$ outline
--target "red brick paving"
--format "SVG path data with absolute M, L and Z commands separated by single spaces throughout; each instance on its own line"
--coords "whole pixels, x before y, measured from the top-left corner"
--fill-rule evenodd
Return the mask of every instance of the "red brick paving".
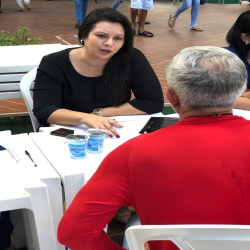
M 191 31 L 188 26 L 190 22 L 190 9 L 181 14 L 174 29 L 169 28 L 167 22 L 169 15 L 175 11 L 176 7 L 172 2 L 154 2 L 154 10 L 149 11 L 147 19 L 152 23 L 149 25 L 144 25 L 146 29 L 154 33 L 154 37 L 150 38 L 135 36 L 134 41 L 134 46 L 142 50 L 148 59 L 156 73 L 162 85 L 163 91 L 166 89 L 165 69 L 171 60 L 181 49 L 191 46 L 200 46 L 209 45 L 222 47 L 226 46 L 225 35 L 240 13 L 250 9 L 250 4 L 244 1 L 242 5 L 236 4 L 225 5 L 211 4 L 201 5 L 200 13 L 198 23 L 200 27 L 204 28 L 205 32 L 199 32 Z M 31 0 L 31 4 L 32 11 L 18 12 L 15 0 L 2 0 L 2 14 L 0 14 L 0 29 L 5 31 L 16 32 L 17 27 L 28 27 L 33 35 L 42 39 L 41 43 L 47 44 L 52 43 L 64 43 L 55 36 L 59 36 L 63 39 L 72 44 L 78 44 L 77 36 L 77 31 L 74 27 L 75 22 L 74 5 L 74 1 L 59 1 Z M 12 112 L 11 110 L 16 109 L 20 112 L 24 111 L 25 107 L 22 100 L 4 100 L 0 101 L 0 113 Z M 97 5 L 93 0 L 89 4 L 88 12 L 98 7 L 111 6 L 112 2 L 104 0 L 101 5 Z M 119 7 L 119 11 L 129 18 L 129 7 L 130 1 L 126 1 Z M 15 107 L 13 101 L 18 103 Z

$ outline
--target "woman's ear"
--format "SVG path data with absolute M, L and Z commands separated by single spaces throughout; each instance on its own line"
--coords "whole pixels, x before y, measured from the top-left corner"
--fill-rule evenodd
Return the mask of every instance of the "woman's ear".
M 84 45 L 84 38 L 81 38 L 80 41 L 81 44 Z
M 245 34 L 246 33 L 241 33 L 241 38 L 243 42 L 247 45 L 250 43 L 250 37 Z

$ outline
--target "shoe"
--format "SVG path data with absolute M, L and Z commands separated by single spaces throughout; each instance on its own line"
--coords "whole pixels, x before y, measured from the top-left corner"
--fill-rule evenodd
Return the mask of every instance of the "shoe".
M 24 3 L 25 6 L 28 11 L 31 11 L 31 8 L 29 4 Z
M 171 21 L 172 15 L 170 15 L 169 18 L 168 23 L 169 27 L 174 28 L 175 24 L 176 23 Z
M 20 8 L 17 10 L 20 11 L 20 12 L 24 10 Z
M 75 26 L 75 28 L 79 29 L 81 25 L 81 23 L 76 23 Z
M 146 25 L 150 24 L 150 21 L 147 21 L 146 19 L 145 23 Z M 137 21 L 138 24 L 141 22 Z
M 200 32 L 205 31 L 201 28 L 199 27 L 192 27 L 191 30 Z
M 1 13 L 2 13 L 1 9 L 0 12 Z
M 127 222 L 127 221 L 131 215 L 129 211 L 125 211 L 127 212 L 120 213 L 116 213 L 116 215 L 114 217 L 115 220 L 121 223 L 126 224 Z
M 141 33 L 140 34 L 138 29 L 138 35 L 148 37 L 153 37 L 154 36 L 152 32 L 146 31 L 145 30 Z

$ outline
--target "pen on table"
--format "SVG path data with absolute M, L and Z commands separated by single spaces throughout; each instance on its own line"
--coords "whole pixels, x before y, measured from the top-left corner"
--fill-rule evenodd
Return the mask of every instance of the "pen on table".
M 29 152 L 25 150 L 25 153 L 30 159 L 33 163 L 36 168 L 37 166 L 37 165 L 32 158 Z
M 150 128 L 151 128 L 151 127 L 153 123 L 153 120 L 146 128 L 144 131 L 144 134 L 148 133 Z

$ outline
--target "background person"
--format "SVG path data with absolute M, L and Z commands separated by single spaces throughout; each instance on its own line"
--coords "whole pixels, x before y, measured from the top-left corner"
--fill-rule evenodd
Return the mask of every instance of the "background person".
M 190 26 L 191 30 L 196 31 L 203 31 L 203 29 L 197 26 L 197 21 L 199 13 L 200 5 L 200 0 L 183 0 L 183 4 L 179 7 L 177 9 L 175 13 L 169 17 L 168 25 L 172 28 L 174 28 L 176 21 L 180 14 L 191 7 L 191 22 Z
M 114 0 L 114 1 L 111 7 L 112 8 L 116 10 L 118 10 L 119 5 L 123 3 L 123 0 Z
M 250 225 L 249 211 L 250 207 L 249 180 L 250 180 L 249 162 L 250 134 L 249 136 L 250 122 L 241 117 L 232 115 L 232 109 L 237 99 L 244 90 L 247 79 L 247 73 L 243 63 L 237 56 L 222 48 L 210 47 L 192 47 L 183 50 L 174 58 L 167 70 L 167 77 L 168 87 L 166 95 L 173 108 L 179 115 L 179 122 L 150 134 L 142 135 L 128 141 L 110 153 L 103 161 L 93 176 L 88 182 L 78 193 L 63 217 L 58 228 L 58 236 L 59 242 L 73 250 L 82 249 L 93 249 L 104 250 L 111 249 L 122 250 L 123 248 L 115 244 L 103 230 L 119 208 L 125 205 L 133 206 L 138 214 L 143 225 L 208 224 L 219 224 Z M 148 241 L 150 250 L 179 250 L 171 241 Z
M 147 37 L 153 37 L 153 33 L 148 31 L 144 30 L 144 26 L 145 24 L 148 11 L 149 10 L 153 9 L 153 0 L 137 0 L 135 1 L 131 0 L 130 12 L 132 29 L 133 29 L 133 33 L 136 34 L 136 17 L 138 14 L 138 10 L 140 10 L 139 16 L 138 18 L 139 24 L 138 35 L 144 36 Z
M 23 11 L 24 10 L 24 6 L 28 11 L 31 11 L 31 8 L 29 4 L 30 4 L 30 0 L 16 0 L 16 2 L 19 8 L 18 11 Z
M 75 6 L 76 21 L 75 28 L 79 29 L 81 24 L 83 21 L 85 19 L 88 7 L 88 4 L 89 0 L 74 0 Z
M 114 1 L 111 7 L 112 8 L 116 10 L 118 10 L 119 5 L 123 3 L 123 0 L 114 0 Z M 138 10 L 137 15 L 138 20 L 137 23 L 139 24 L 140 23 L 139 18 L 140 20 L 139 14 L 140 10 Z M 145 24 L 150 24 L 150 22 L 146 20 L 145 19 Z
M 161 112 L 163 108 L 163 99 L 162 90 L 158 79 L 146 58 L 141 52 L 133 47 L 133 36 L 131 26 L 129 20 L 119 12 L 109 8 L 101 8 L 93 11 L 88 15 L 82 24 L 79 31 L 79 40 L 84 45 L 80 48 L 67 49 L 44 57 L 39 66 L 35 83 L 34 92 L 34 113 L 40 124 L 49 123 L 54 123 L 66 125 L 77 125 L 84 124 L 90 127 L 104 129 L 108 131 L 108 135 L 120 137 L 114 127 L 121 127 L 115 120 L 108 118 L 109 116 L 130 115 L 137 115 L 151 113 Z M 131 101 L 131 90 L 136 97 Z
M 225 50 L 226 49 L 237 55 L 242 61 L 244 63 L 247 70 L 248 76 L 247 85 L 247 89 L 250 89 L 250 34 L 250 11 L 245 11 L 247 12 L 244 12 L 238 17 L 236 21 L 227 34 L 226 39 L 226 40 L 229 45 L 229 47 L 225 47 Z M 235 108 L 250 110 L 250 92 L 244 92 L 242 96 L 238 100 L 235 106 Z

